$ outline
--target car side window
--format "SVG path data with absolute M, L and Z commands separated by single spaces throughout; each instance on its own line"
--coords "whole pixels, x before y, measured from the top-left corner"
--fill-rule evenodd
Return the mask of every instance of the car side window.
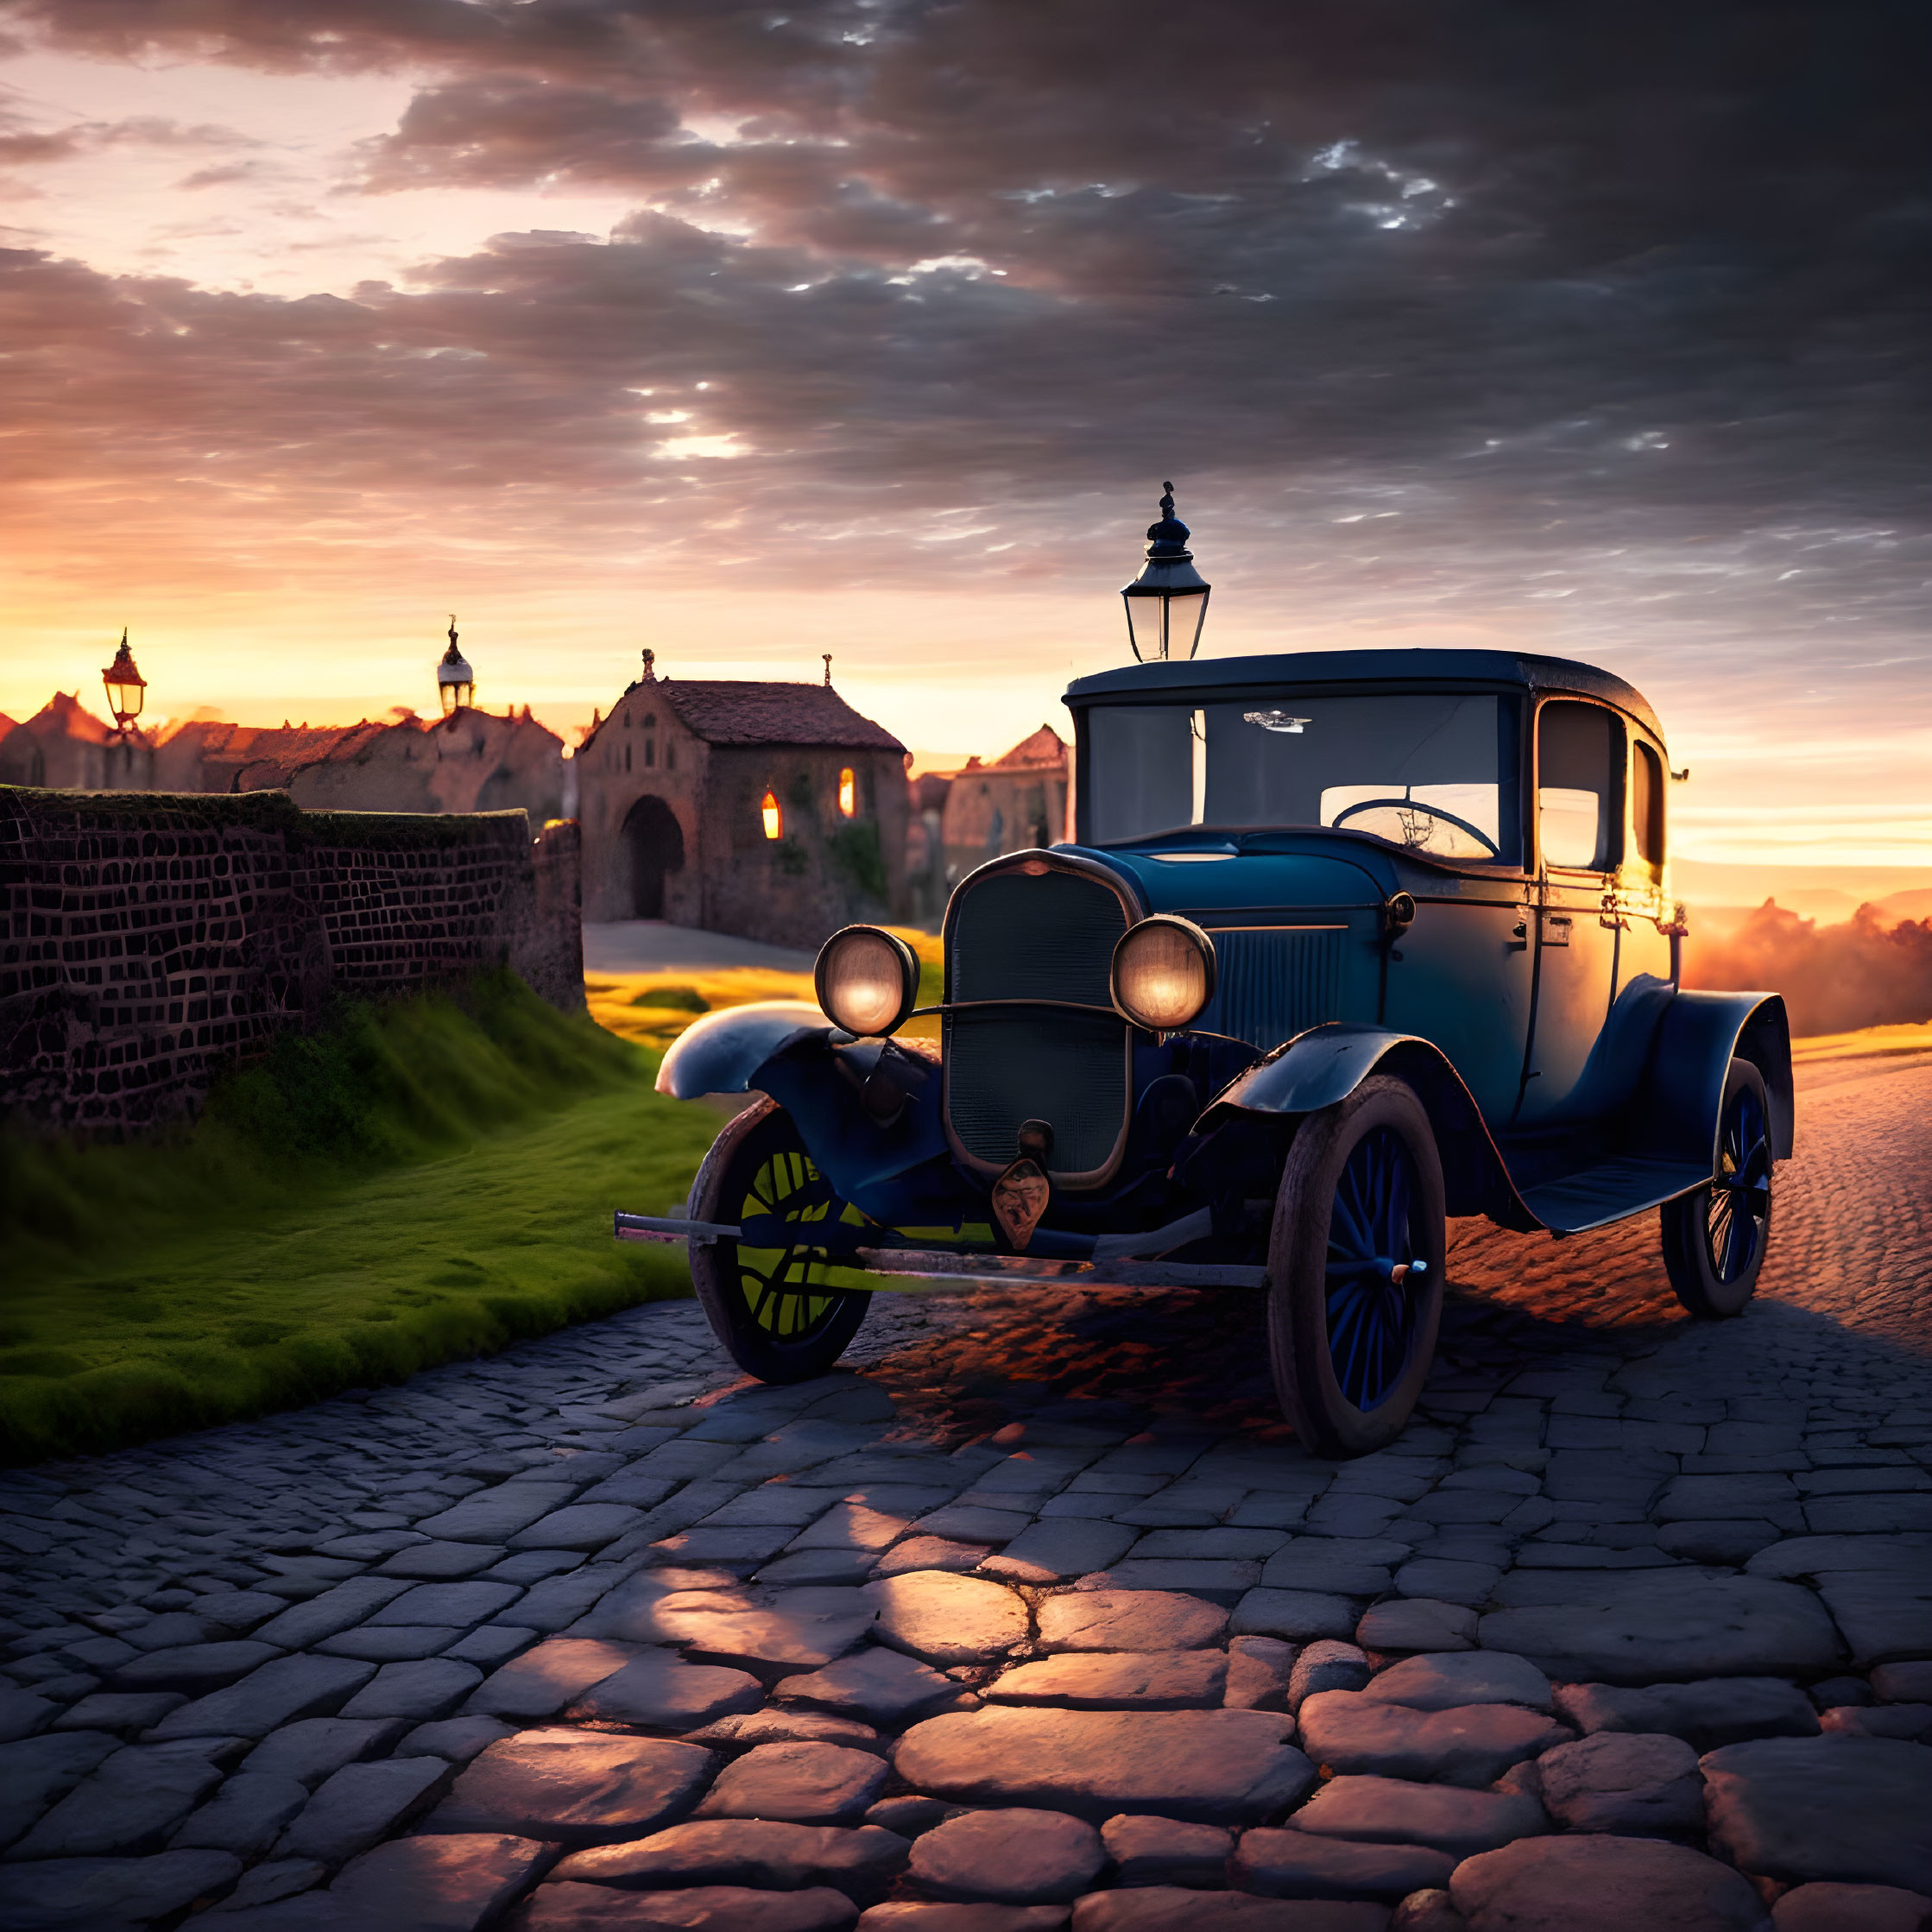
M 1656 876 L 1661 876 L 1665 849 L 1664 767 L 1658 753 L 1651 746 L 1639 741 L 1634 746 L 1631 769 L 1632 786 L 1632 827 L 1637 857 Z
M 1605 708 L 1576 701 L 1552 701 L 1540 710 L 1537 726 L 1537 792 L 1539 844 L 1545 865 L 1607 871 L 1619 861 L 1624 742 L 1620 722 Z

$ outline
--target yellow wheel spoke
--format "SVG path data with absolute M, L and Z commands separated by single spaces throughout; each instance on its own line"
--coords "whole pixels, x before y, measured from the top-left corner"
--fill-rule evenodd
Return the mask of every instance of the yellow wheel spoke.
M 814 1164 L 800 1150 L 780 1148 L 766 1156 L 742 1184 L 737 1219 L 773 1221 L 788 1226 L 786 1247 L 736 1249 L 737 1285 L 750 1322 L 776 1341 L 802 1341 L 837 1312 L 844 1296 L 868 1288 L 862 1272 L 838 1266 L 808 1249 L 830 1226 L 867 1227 L 866 1216 L 834 1194 Z

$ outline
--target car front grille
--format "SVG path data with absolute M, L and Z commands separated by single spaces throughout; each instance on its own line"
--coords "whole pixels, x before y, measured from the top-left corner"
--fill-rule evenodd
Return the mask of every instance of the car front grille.
M 1339 927 L 1209 929 L 1218 960 L 1216 994 L 1196 1023 L 1202 1030 L 1225 1034 L 1267 1051 L 1309 1027 L 1340 1016 L 1345 929 Z
M 1055 1131 L 1051 1165 L 1057 1177 L 1099 1177 L 1110 1166 L 1121 1136 L 1129 1100 L 1126 1025 L 1108 1011 L 1089 1017 L 1050 1007 L 949 1013 L 944 1027 L 948 1118 L 959 1146 L 976 1161 L 1000 1167 L 1016 1157 L 1018 1127 L 1030 1117 L 1048 1121 Z M 1111 952 L 1129 922 L 1121 896 L 1102 879 L 1053 866 L 1039 872 L 1003 868 L 962 887 L 950 919 L 947 960 L 950 1001 L 1038 1000 L 1108 1007 Z

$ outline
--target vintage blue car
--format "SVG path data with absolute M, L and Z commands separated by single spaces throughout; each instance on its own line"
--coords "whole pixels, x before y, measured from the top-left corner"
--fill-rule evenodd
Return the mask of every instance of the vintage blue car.
M 942 1050 L 893 1038 L 917 1009 L 918 963 L 898 937 L 862 925 L 833 935 L 817 962 L 818 1004 L 738 1008 L 700 1020 L 666 1057 L 659 1084 L 667 1094 L 761 1093 L 718 1137 L 681 1218 L 619 1215 L 620 1234 L 688 1239 L 696 1289 L 720 1340 L 745 1371 L 773 1382 L 822 1373 L 856 1332 L 874 1277 L 1080 1280 L 1266 1291 L 1274 1382 L 1300 1440 L 1329 1456 L 1367 1452 L 1401 1430 L 1429 1373 L 1443 1296 L 1446 1215 L 1483 1215 L 1512 1230 L 1569 1234 L 1660 1208 L 1664 1267 L 1695 1316 L 1734 1316 L 1753 1291 L 1770 1236 L 1773 1163 L 1791 1152 L 1793 1101 L 1787 1015 L 1777 996 L 1680 989 L 1681 912 L 1670 897 L 1664 736 L 1640 694 L 1586 664 L 1483 650 L 1359 650 L 1134 664 L 1074 683 L 1076 839 L 994 860 L 960 882 L 946 911 Z

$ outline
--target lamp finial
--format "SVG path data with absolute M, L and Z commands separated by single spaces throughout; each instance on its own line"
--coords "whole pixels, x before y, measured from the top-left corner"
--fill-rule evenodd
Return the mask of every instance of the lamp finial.
M 1194 568 L 1188 527 L 1175 513 L 1172 480 L 1165 480 L 1159 502 L 1161 518 L 1147 528 L 1143 565 L 1134 581 L 1123 589 L 1132 648 L 1140 661 L 1191 659 L 1197 646 L 1210 587 Z

